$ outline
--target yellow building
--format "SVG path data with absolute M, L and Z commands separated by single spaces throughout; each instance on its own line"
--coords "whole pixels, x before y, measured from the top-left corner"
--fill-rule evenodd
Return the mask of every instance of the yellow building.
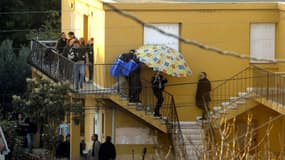
M 173 138 L 183 139 L 180 126 L 175 125 L 176 120 L 183 122 L 195 122 L 201 111 L 195 106 L 195 95 L 199 73 L 203 71 L 208 72 L 208 77 L 212 82 L 212 101 L 210 105 L 213 116 L 218 119 L 223 114 L 229 119 L 236 117 L 236 125 L 244 129 L 248 113 L 253 114 L 253 124 L 258 128 L 253 139 L 257 143 L 262 143 L 263 136 L 266 132 L 266 121 L 273 117 L 273 126 L 270 136 L 269 150 L 276 155 L 284 149 L 284 107 L 285 101 L 283 77 L 285 68 L 283 63 L 250 60 L 244 57 L 248 56 L 276 60 L 285 58 L 285 4 L 276 2 L 264 3 L 185 3 L 176 2 L 168 3 L 158 1 L 154 3 L 110 3 L 114 6 L 130 14 L 147 23 L 180 37 L 197 41 L 211 47 L 215 47 L 225 51 L 240 53 L 234 56 L 227 55 L 228 52 L 218 53 L 185 43 L 161 34 L 114 10 L 107 4 L 94 0 L 62 0 L 62 32 L 74 31 L 77 38 L 82 37 L 87 40 L 93 37 L 95 41 L 94 52 L 94 84 L 86 84 L 86 91 L 71 94 L 74 100 L 82 101 L 85 107 L 84 121 L 82 121 L 81 134 L 79 125 L 74 125 L 71 120 L 71 156 L 74 160 L 79 159 L 79 145 L 80 133 L 85 139 L 89 150 L 92 145 L 90 138 L 93 133 L 97 133 L 102 143 L 106 136 L 110 135 L 117 148 L 118 159 L 139 159 L 142 155 L 142 151 L 144 147 L 148 148 L 147 159 L 154 158 L 158 151 L 165 156 L 170 145 L 178 146 Z M 168 45 L 182 53 L 193 72 L 191 76 L 184 78 L 178 78 L 165 75 L 169 81 L 166 89 L 170 94 L 165 94 L 166 100 L 162 112 L 167 120 L 156 120 L 148 111 L 148 105 L 153 106 L 155 100 L 151 94 L 151 90 L 147 86 L 153 71 L 145 66 L 140 76 L 146 80 L 142 91 L 143 111 L 128 105 L 126 101 L 121 99 L 113 89 L 116 88 L 116 79 L 112 78 L 109 73 L 111 65 L 120 54 L 150 43 Z M 58 79 L 50 74 L 36 63 L 33 63 L 33 76 L 44 75 L 52 79 Z M 258 146 L 256 151 L 264 149 Z M 175 157 L 179 155 L 176 148 L 176 152 Z M 181 153 L 185 154 L 183 148 Z M 190 149 L 183 146 L 186 150 Z

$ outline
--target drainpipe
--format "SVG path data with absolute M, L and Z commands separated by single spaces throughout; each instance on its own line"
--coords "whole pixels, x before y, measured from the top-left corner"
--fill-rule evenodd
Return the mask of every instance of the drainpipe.
M 113 105 L 112 110 L 112 142 L 114 143 L 115 129 L 115 108 Z

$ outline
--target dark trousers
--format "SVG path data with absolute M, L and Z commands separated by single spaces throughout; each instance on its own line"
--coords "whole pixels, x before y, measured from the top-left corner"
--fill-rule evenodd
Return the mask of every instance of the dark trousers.
M 140 102 L 140 99 L 141 87 L 140 83 L 132 81 L 133 80 L 129 79 L 129 102 Z
M 89 80 L 92 81 L 93 81 L 93 63 L 88 65 L 89 69 L 88 67 L 89 71 Z
M 155 110 L 155 116 L 160 116 L 160 109 L 164 100 L 162 90 L 160 89 L 155 89 L 154 92 L 155 97 L 156 95 L 157 101 L 156 106 L 154 112 Z
M 202 118 L 206 119 L 208 117 L 207 114 L 207 110 L 209 113 L 209 107 L 208 109 L 209 103 L 210 102 L 205 102 L 205 105 L 204 103 L 200 103 L 196 105 L 202 110 Z

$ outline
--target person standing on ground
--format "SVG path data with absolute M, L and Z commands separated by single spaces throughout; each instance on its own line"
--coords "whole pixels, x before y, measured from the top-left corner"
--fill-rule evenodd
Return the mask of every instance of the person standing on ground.
M 160 109 L 164 100 L 163 95 L 163 91 L 165 87 L 165 83 L 167 83 L 167 79 L 163 79 L 165 78 L 159 73 L 161 72 L 157 71 L 154 76 L 153 76 L 151 81 L 152 85 L 153 92 L 157 99 L 157 103 L 156 104 L 154 116 L 156 117 L 160 117 L 161 116 L 160 113 Z
M 211 101 L 210 94 L 211 88 L 211 84 L 209 80 L 208 81 L 206 72 L 201 72 L 199 75 L 199 80 L 196 93 L 196 103 L 197 107 L 198 107 L 202 110 L 203 114 L 202 116 L 202 120 L 205 120 L 207 116 L 207 112 L 209 103 Z
M 96 134 L 94 134 L 91 138 L 93 142 L 92 148 L 92 152 L 91 157 L 92 155 L 92 160 L 99 160 L 99 152 L 101 144 L 100 143 L 98 140 L 98 135 Z
M 69 160 L 70 158 L 70 135 L 68 135 L 67 134 L 66 139 L 63 143 L 63 156 L 68 158 Z
M 105 143 L 102 144 L 99 151 L 99 160 L 115 160 L 116 158 L 116 150 L 114 144 L 111 143 L 111 138 L 112 137 L 108 136 L 107 135 Z
M 37 131 L 37 127 L 33 120 L 29 117 L 28 116 L 25 120 L 26 128 L 27 136 L 26 134 L 27 142 L 28 151 L 31 153 L 32 151 L 34 140 L 34 135 Z

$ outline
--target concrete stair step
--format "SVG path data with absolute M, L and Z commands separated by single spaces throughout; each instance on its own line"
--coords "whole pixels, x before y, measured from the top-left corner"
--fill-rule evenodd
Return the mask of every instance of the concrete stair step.
M 246 90 L 248 92 L 253 92 L 254 90 L 254 88 L 252 87 L 247 87 Z
M 204 131 L 200 128 L 201 129 L 182 129 L 182 134 L 185 135 L 199 135 L 203 134 Z
M 187 142 L 186 144 L 186 141 L 183 142 L 187 145 L 202 145 L 203 143 L 203 141 L 201 140 L 197 140 L 191 139 L 191 140 L 190 142 L 190 138 Z
M 238 96 L 241 97 L 246 98 L 250 98 L 251 97 L 250 92 L 238 92 Z
M 223 108 L 220 106 L 214 106 L 213 109 L 215 112 L 219 111 Z
M 183 135 L 184 138 L 194 140 L 201 140 L 205 137 L 202 135 Z
M 227 114 L 228 113 L 228 109 L 227 108 L 223 108 L 217 112 L 221 113 L 219 114 Z
M 181 129 L 199 129 L 202 127 L 195 121 L 181 121 L 180 124 Z
M 232 103 L 228 101 L 224 101 L 226 102 L 221 102 L 221 105 L 224 107 L 226 107 Z

